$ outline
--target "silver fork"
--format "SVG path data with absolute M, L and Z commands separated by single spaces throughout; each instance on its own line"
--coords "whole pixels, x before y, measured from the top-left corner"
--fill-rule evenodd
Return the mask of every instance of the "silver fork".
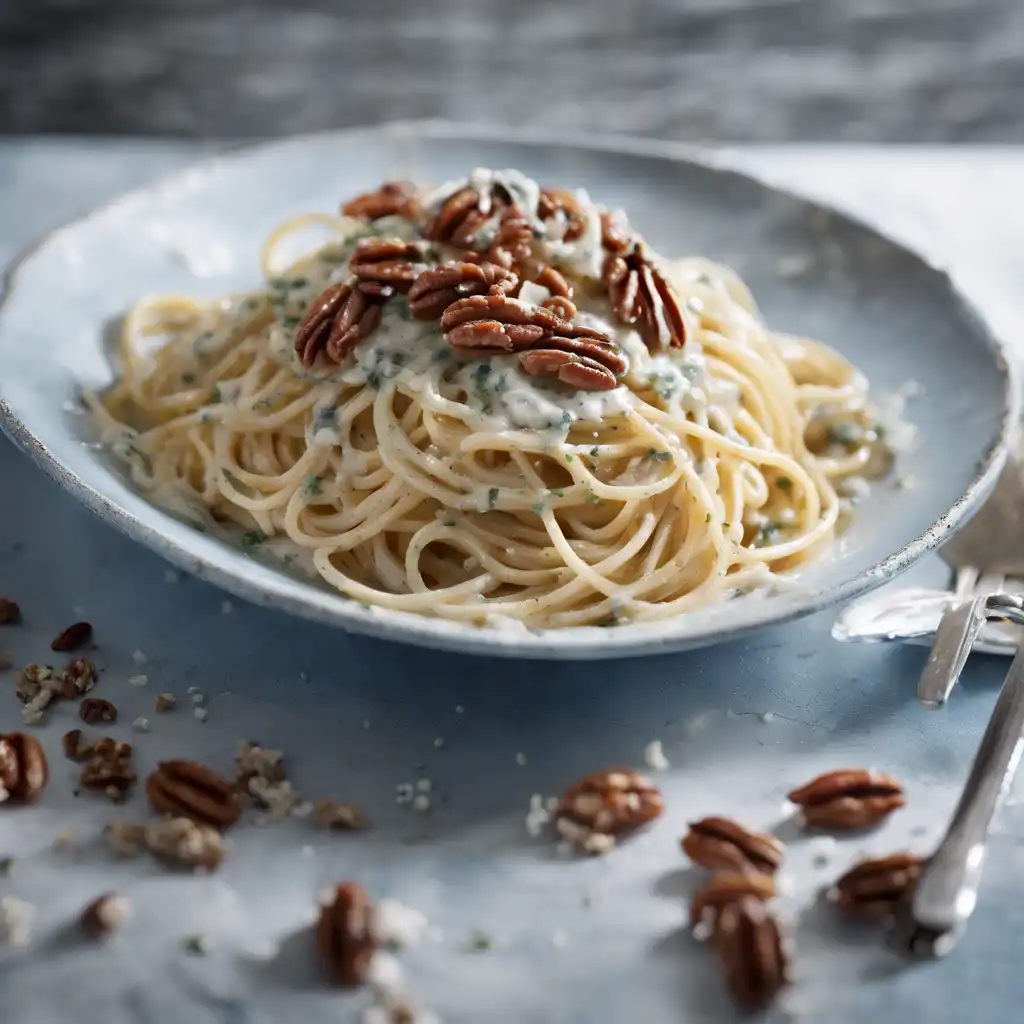
M 1013 779 L 1024 743 L 1024 645 L 1014 658 L 1003 684 L 949 828 L 935 853 L 926 863 L 911 894 L 899 907 L 889 939 L 890 946 L 905 954 L 917 957 L 945 956 L 959 940 L 974 909 L 990 825 Z M 985 600 L 992 613 L 1024 625 L 1024 599 L 1019 595 L 995 595 Z M 960 673 L 954 664 L 949 670 Z

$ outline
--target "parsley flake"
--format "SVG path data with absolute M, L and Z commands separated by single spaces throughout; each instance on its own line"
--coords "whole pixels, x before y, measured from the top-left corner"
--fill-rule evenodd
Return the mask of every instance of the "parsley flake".
M 259 529 L 245 532 L 242 538 L 242 544 L 244 548 L 251 549 L 257 547 L 266 540 L 266 535 Z
M 496 507 L 500 491 L 499 487 L 491 487 L 488 493 L 488 507 L 493 510 Z

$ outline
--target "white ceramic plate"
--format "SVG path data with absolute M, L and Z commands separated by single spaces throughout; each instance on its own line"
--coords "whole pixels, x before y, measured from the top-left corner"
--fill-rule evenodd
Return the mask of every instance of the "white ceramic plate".
M 182 567 L 250 600 L 356 631 L 418 644 L 491 654 L 560 658 L 589 658 L 656 653 L 699 646 L 820 609 L 884 583 L 950 534 L 985 498 L 1002 463 L 1018 404 L 1018 382 L 1003 347 L 945 274 L 902 246 L 833 211 L 669 147 L 629 140 L 547 140 L 519 133 L 424 123 L 304 137 L 239 152 L 134 192 L 50 235 L 11 269 L 0 315 L 0 422 L 11 438 L 75 497 L 106 520 Z M 202 534 L 153 507 L 132 489 L 103 452 L 91 447 L 88 423 L 76 410 L 81 387 L 102 388 L 112 380 L 103 333 L 142 293 L 175 290 L 209 297 L 258 282 L 258 247 L 271 226 L 296 212 L 336 208 L 338 200 L 393 177 L 445 181 L 479 165 L 520 168 L 549 185 L 584 186 L 600 201 L 623 206 L 655 247 L 670 255 L 701 253 L 727 262 L 745 276 L 771 326 L 824 339 L 852 358 L 869 376 L 877 394 L 915 380 L 924 390 L 908 413 L 920 432 L 918 446 L 900 465 L 913 488 L 879 487 L 835 550 L 803 573 L 796 589 L 775 596 L 749 595 L 665 623 L 549 631 L 511 631 L 475 627 L 363 606 L 306 580 L 293 578 L 221 540 Z

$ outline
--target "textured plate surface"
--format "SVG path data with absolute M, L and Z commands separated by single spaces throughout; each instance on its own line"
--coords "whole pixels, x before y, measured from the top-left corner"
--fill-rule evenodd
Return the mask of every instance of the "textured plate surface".
M 942 271 L 872 229 L 741 174 L 682 156 L 669 147 L 619 140 L 552 143 L 526 136 L 425 123 L 304 137 L 211 161 L 161 184 L 139 190 L 51 235 L 12 268 L 0 317 L 0 421 L 12 439 L 86 506 L 177 564 L 248 599 L 352 630 L 424 645 L 495 654 L 565 658 L 657 653 L 712 643 L 748 630 L 811 612 L 882 584 L 948 536 L 985 498 L 1005 455 L 1007 436 L 1018 407 L 1018 382 L 1001 345 Z M 102 388 L 113 379 L 104 344 L 104 328 L 143 293 L 181 291 L 208 297 L 258 282 L 258 247 L 273 224 L 297 212 L 334 208 L 340 198 L 393 176 L 442 181 L 477 165 L 516 166 L 552 185 L 584 185 L 598 200 L 625 207 L 656 248 L 673 255 L 700 253 L 729 263 L 745 277 L 771 326 L 824 339 L 854 360 L 868 374 L 877 395 L 914 381 L 922 392 L 907 414 L 919 429 L 919 443 L 900 463 L 910 488 L 883 487 L 863 506 L 853 527 L 826 557 L 803 573 L 796 587 L 776 596 L 749 595 L 663 624 L 532 632 L 477 628 L 378 609 L 368 609 L 308 582 L 291 578 L 155 509 L 129 487 L 104 453 L 89 446 L 89 423 L 75 411 L 81 387 Z

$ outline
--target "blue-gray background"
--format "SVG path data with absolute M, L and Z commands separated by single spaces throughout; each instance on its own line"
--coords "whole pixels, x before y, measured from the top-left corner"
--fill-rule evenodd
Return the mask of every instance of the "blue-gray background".
M 370 0 L 1 0 L 0 5 L 0 133 L 68 132 L 220 137 L 276 135 L 390 119 L 432 116 L 640 134 L 687 140 L 778 141 L 1024 141 L 1024 4 L 1019 0 L 762 0 Z

